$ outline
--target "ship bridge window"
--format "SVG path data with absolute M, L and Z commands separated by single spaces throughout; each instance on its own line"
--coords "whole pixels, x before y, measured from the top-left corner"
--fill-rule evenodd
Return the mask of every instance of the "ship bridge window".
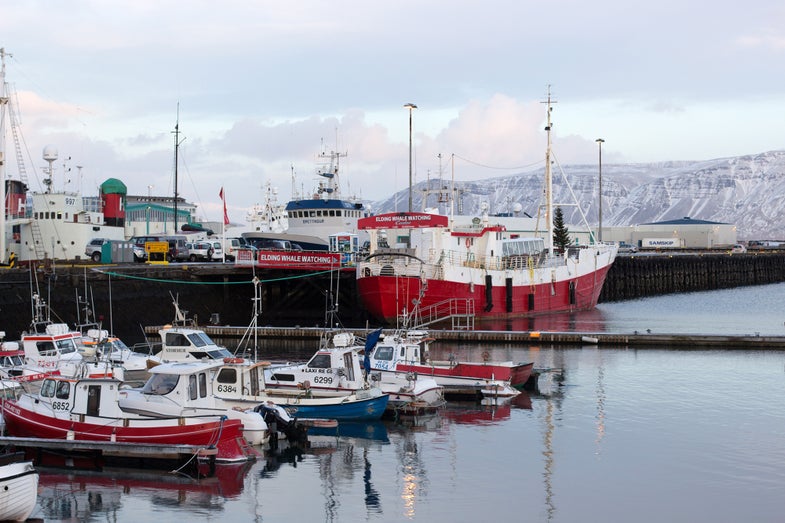
M 374 358 L 378 360 L 388 361 L 392 361 L 393 357 L 394 351 L 393 347 L 389 346 L 380 346 L 375 350 Z
M 326 369 L 331 367 L 330 354 L 317 354 L 308 362 L 307 367 L 312 368 Z

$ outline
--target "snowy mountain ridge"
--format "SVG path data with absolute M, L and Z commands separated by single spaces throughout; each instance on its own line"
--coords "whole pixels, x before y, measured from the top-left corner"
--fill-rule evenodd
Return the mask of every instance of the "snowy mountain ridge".
M 703 161 L 641 164 L 602 164 L 602 208 L 603 226 L 629 226 L 687 217 L 737 225 L 738 239 L 785 239 L 785 150 Z M 456 214 L 480 214 L 481 205 L 486 204 L 491 214 L 514 213 L 520 203 L 520 210 L 535 217 L 543 200 L 544 168 L 534 171 L 476 181 L 456 181 Z M 572 203 L 577 199 L 590 225 L 596 227 L 598 220 L 599 165 L 553 165 L 553 203 L 562 206 L 566 224 L 582 224 L 579 209 Z M 443 195 L 452 193 L 450 179 L 430 180 L 430 192 L 426 191 L 429 182 L 418 182 L 413 188 L 413 210 L 419 211 L 426 207 L 439 207 L 442 213 L 449 213 L 448 204 L 440 203 L 434 189 L 442 189 Z M 373 204 L 374 212 L 390 212 L 407 209 L 408 203 L 408 188 L 387 199 Z M 573 198 L 564 177 L 572 188 Z

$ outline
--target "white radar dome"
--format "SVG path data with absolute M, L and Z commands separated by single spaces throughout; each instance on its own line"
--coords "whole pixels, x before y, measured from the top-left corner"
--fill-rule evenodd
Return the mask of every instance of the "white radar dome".
M 57 148 L 53 145 L 46 145 L 43 150 L 43 159 L 47 161 L 52 161 L 57 160 L 58 156 Z

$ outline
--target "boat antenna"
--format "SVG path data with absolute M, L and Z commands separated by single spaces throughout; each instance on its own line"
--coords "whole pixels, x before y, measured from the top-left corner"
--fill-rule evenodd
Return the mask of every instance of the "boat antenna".
M 177 234 L 178 228 L 178 164 L 179 146 L 185 139 L 185 138 L 181 141 L 179 137 L 180 136 L 179 125 L 179 101 L 177 105 L 176 122 L 175 128 L 172 132 L 174 135 L 175 153 L 174 158 L 174 201 L 173 205 L 174 213 L 174 217 L 173 221 L 174 225 L 174 230 L 173 234 Z
M 545 158 L 545 204 L 546 210 L 545 214 L 547 235 L 545 242 L 549 255 L 553 254 L 553 207 L 552 184 L 551 161 L 551 149 L 552 143 L 551 138 L 552 122 L 551 118 L 552 104 L 557 102 L 551 100 L 551 94 L 550 85 L 548 85 L 547 96 L 547 100 L 541 103 L 547 104 L 546 117 L 546 125 L 545 129 L 547 138 L 547 142 Z

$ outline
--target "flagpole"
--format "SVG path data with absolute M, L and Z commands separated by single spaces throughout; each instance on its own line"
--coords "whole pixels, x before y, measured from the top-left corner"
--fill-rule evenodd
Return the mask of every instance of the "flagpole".
M 222 259 L 222 263 L 225 264 L 226 260 L 226 251 L 225 232 L 227 221 L 226 203 L 224 194 L 223 187 L 221 187 L 220 194 L 222 201 L 223 210 L 222 223 L 221 245 Z

